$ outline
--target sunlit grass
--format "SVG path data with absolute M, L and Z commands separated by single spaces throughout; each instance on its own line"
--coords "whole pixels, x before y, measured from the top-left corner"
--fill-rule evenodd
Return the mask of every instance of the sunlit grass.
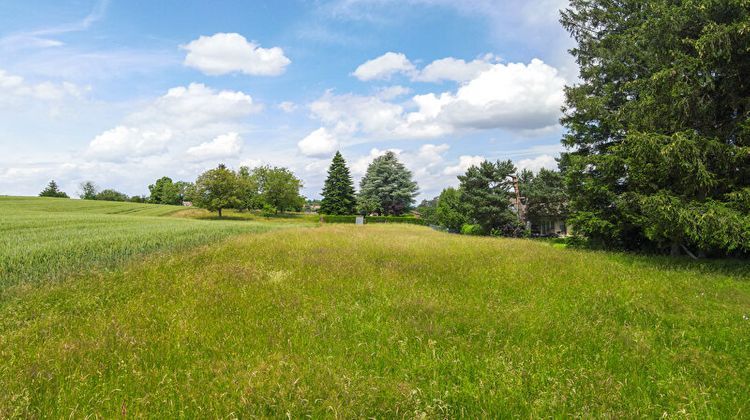
M 220 417 L 274 416 L 279 417 L 517 417 L 568 416 L 601 417 L 744 417 L 750 411 L 750 277 L 740 264 L 720 265 L 555 248 L 543 242 L 458 236 L 406 225 L 329 225 L 315 229 L 290 229 L 232 237 L 216 245 L 151 257 L 105 273 L 98 272 L 36 287 L 14 288 L 0 307 L 0 417 L 83 417 L 87 416 Z

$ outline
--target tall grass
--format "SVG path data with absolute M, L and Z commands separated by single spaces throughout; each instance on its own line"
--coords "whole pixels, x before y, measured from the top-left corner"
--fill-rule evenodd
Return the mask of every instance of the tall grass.
M 62 278 L 66 275 L 115 266 L 136 256 L 144 255 L 150 252 L 183 249 L 217 240 L 237 233 L 266 231 L 276 226 L 266 224 L 231 221 L 207 221 L 162 217 L 180 211 L 183 207 L 127 203 L 41 198 L 0 197 L 0 297 L 4 288 L 15 284 Z
M 469 417 L 747 417 L 750 413 L 750 280 L 746 267 L 686 263 L 672 264 L 671 260 L 559 249 L 538 241 L 452 236 L 421 227 L 398 225 L 327 225 L 317 229 L 290 229 L 234 237 L 214 246 L 150 257 L 143 263 L 132 262 L 108 273 L 95 273 L 35 287 L 19 288 L 0 307 L 0 417 L 111 417 L 123 415 L 161 417 Z

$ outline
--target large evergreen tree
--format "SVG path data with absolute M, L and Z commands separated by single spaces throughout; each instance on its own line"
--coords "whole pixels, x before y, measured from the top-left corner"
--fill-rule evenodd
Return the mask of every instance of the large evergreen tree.
M 323 188 L 319 213 L 323 214 L 338 215 L 347 215 L 354 214 L 356 210 L 356 201 L 353 181 L 344 159 L 338 150 L 334 156 L 328 171 L 328 175 Z
M 357 198 L 358 210 L 362 213 L 376 213 L 386 215 L 401 215 L 411 208 L 418 191 L 418 186 L 412 179 L 412 173 L 403 166 L 398 160 L 394 152 L 389 151 L 382 156 L 375 158 L 368 167 L 367 171 L 360 184 L 360 191 Z
M 580 84 L 566 88 L 567 107 L 562 121 L 569 131 L 562 142 L 571 149 L 561 159 L 571 200 L 572 220 L 577 231 L 602 244 L 634 249 L 654 248 L 671 249 L 673 255 L 688 249 L 723 254 L 750 250 L 750 224 L 747 205 L 750 199 L 750 36 L 750 3 L 743 0 L 700 1 L 643 0 L 573 0 L 560 21 L 579 44 L 572 51 L 580 67 Z
M 513 183 L 513 177 L 517 171 L 511 160 L 503 161 L 494 162 L 484 161 L 477 166 L 471 166 L 464 175 L 457 177 L 460 181 L 461 199 L 466 205 L 467 213 L 474 221 L 480 225 L 485 234 L 514 235 L 519 231 L 518 215 L 511 209 L 515 198 Z

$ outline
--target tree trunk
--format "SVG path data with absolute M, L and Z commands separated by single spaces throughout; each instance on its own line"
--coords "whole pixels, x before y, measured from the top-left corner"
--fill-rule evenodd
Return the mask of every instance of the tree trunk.
M 222 208 L 219 208 L 218 211 L 218 217 L 221 218 L 222 216 Z
M 670 256 L 675 257 L 680 256 L 680 242 L 678 241 L 673 241 L 671 245 Z

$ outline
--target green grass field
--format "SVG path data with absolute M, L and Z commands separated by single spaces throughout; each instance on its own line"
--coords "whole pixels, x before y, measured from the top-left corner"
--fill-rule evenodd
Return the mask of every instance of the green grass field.
M 150 252 L 183 249 L 217 240 L 237 233 L 265 231 L 282 226 L 278 224 L 245 223 L 234 221 L 207 221 L 173 217 L 164 217 L 184 211 L 184 207 L 141 204 L 44 198 L 0 197 L 0 297 L 5 288 L 12 285 L 58 278 L 71 274 L 79 275 L 83 272 L 111 267 Z
M 179 218 L 107 215 L 104 206 L 90 214 L 67 209 L 51 222 L 47 202 L 0 201 L 4 216 L 12 209 L 24 215 L 3 221 L 1 258 L 37 246 L 17 237 L 44 239 L 51 228 L 57 237 L 54 257 L 9 263 L 11 273 L 25 273 L 7 282 L 0 309 L 0 417 L 113 417 L 117 416 L 182 417 L 552 417 L 749 417 L 750 405 L 750 270 L 740 262 L 711 263 L 562 249 L 543 242 L 459 236 L 408 225 L 329 225 L 313 228 L 272 229 L 286 224 L 185 220 Z M 76 251 L 84 237 L 75 234 L 91 215 L 101 229 L 122 232 L 127 224 L 140 233 L 122 240 L 141 252 L 159 251 L 138 259 L 101 258 L 111 234 L 102 233 L 86 252 Z M 141 247 L 150 230 L 169 233 L 183 222 L 200 237 L 212 228 L 222 233 L 188 243 L 196 247 Z M 107 268 L 78 271 L 67 265 L 54 280 L 44 276 L 45 267 L 70 252 L 81 266 L 105 264 Z M 68 216 L 76 228 L 57 227 Z M 249 233 L 243 233 L 231 223 L 247 224 Z M 149 212 L 169 214 L 169 209 L 148 208 Z M 37 216 L 40 234 L 32 234 Z

